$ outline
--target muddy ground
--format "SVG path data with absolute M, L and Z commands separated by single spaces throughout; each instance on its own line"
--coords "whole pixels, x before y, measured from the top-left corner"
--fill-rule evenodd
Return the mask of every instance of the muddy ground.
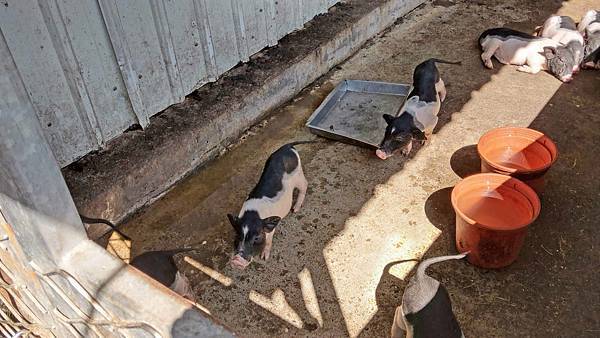
M 596 337 L 600 335 L 600 227 L 600 159 L 600 71 L 583 71 L 572 83 L 563 85 L 549 74 L 525 75 L 508 66 L 483 69 L 475 39 L 486 28 L 502 25 L 530 32 L 550 14 L 559 13 L 579 18 L 588 8 L 600 8 L 600 1 L 434 1 L 417 9 L 291 101 L 249 132 L 238 144 L 174 188 L 169 194 L 129 220 L 121 229 L 133 238 L 133 255 L 152 249 L 197 247 L 189 256 L 197 267 L 180 260 L 180 267 L 193 282 L 197 301 L 221 321 L 243 336 L 380 337 L 388 335 L 395 307 L 399 305 L 412 264 L 396 261 L 454 253 L 454 214 L 449 199 L 451 188 L 461 177 L 478 171 L 479 162 L 473 145 L 486 130 L 503 125 L 530 126 L 546 133 L 559 145 L 559 160 L 547 175 L 548 185 L 542 199 L 542 213 L 532 226 L 518 261 L 507 268 L 493 271 L 479 269 L 459 260 L 433 266 L 429 273 L 443 283 L 450 293 L 457 316 L 467 337 Z M 233 232 L 225 214 L 236 213 L 257 179 L 269 153 L 288 141 L 314 138 L 304 126 L 306 120 L 331 89 L 344 78 L 410 83 L 414 66 L 430 56 L 463 61 L 461 66 L 440 65 L 439 69 L 449 90 L 432 143 L 414 151 L 408 160 L 397 156 L 381 162 L 371 150 L 334 142 L 298 146 L 310 188 L 302 211 L 287 217 L 276 231 L 272 256 L 269 262 L 258 260 L 242 273 L 226 265 L 232 250 Z

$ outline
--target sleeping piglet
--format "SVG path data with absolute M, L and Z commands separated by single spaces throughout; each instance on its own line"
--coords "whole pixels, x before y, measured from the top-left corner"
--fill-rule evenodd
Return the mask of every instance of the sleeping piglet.
M 393 338 L 403 337 L 405 332 L 407 338 L 420 337 L 436 337 L 457 338 L 464 337 L 458 322 L 455 317 L 453 312 L 450 298 L 446 289 L 435 279 L 425 274 L 425 270 L 432 264 L 452 259 L 461 259 L 465 257 L 467 253 L 450 256 L 443 256 L 427 259 L 420 263 L 415 274 L 410 280 L 406 288 L 402 298 L 402 304 L 396 310 L 390 336 Z
M 298 189 L 298 195 L 293 208 L 293 212 L 298 212 L 304 200 L 308 185 L 302 169 L 300 157 L 294 146 L 306 143 L 311 143 L 315 141 L 301 141 L 286 144 L 271 154 L 266 163 L 259 181 L 243 204 L 238 216 L 227 215 L 229 220 L 235 231 L 234 255 L 230 262 L 233 267 L 243 269 L 249 265 L 253 257 L 260 254 L 263 259 L 268 260 L 270 256 L 274 231 L 280 220 L 286 216 L 292 208 L 294 190 Z
M 493 68 L 492 57 L 495 57 L 500 63 L 520 66 L 516 70 L 523 72 L 535 74 L 542 70 L 547 70 L 556 77 L 563 82 L 568 82 L 572 80 L 573 70 L 576 64 L 575 56 L 569 49 L 558 42 L 548 38 L 538 37 L 522 32 L 506 28 L 494 28 L 484 31 L 480 36 L 478 41 L 482 50 L 481 58 L 484 64 L 488 68 Z
M 573 55 L 575 63 L 573 67 L 573 72 L 578 72 L 581 63 L 584 57 L 584 37 L 577 29 L 575 22 L 570 17 L 554 15 L 548 18 L 542 27 L 540 37 L 549 38 L 558 42 L 565 46 Z

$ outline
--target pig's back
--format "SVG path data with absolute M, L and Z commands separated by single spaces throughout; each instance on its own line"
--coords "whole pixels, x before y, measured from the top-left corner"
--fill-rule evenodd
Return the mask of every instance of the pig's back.
M 291 175 L 299 165 L 299 158 L 291 145 L 286 144 L 271 154 L 266 163 L 258 183 L 251 192 L 248 199 L 254 198 L 259 199 L 264 197 L 273 198 L 284 188 L 283 183 L 285 174 Z
M 481 34 L 478 40 L 481 46 L 485 40 L 495 38 L 500 40 L 505 41 L 512 38 L 516 38 L 522 40 L 534 40 L 539 38 L 530 34 L 518 31 L 508 28 L 500 27 L 502 28 L 492 28 L 485 31 Z

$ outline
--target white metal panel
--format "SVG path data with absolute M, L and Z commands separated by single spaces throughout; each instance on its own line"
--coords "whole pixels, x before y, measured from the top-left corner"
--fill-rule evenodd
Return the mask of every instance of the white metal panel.
M 299 0 L 272 0 L 274 5 L 275 30 L 276 34 L 276 40 L 280 39 L 289 33 L 298 28 L 298 21 L 297 17 L 301 15 L 299 8 Z
M 68 163 L 74 159 L 98 147 L 97 137 L 91 128 L 79 96 L 83 94 L 75 81 L 78 71 L 72 68 L 72 56 L 65 52 L 61 34 L 57 32 L 57 27 L 60 23 L 56 23 L 50 13 L 43 14 L 37 3 L 32 1 L 12 1 L 6 6 L 0 6 L 0 28 L 24 83 L 46 137 L 52 148 L 54 155 L 60 163 Z
M 302 17 L 302 24 L 308 21 L 317 14 L 320 13 L 322 2 L 322 0 L 298 0 L 299 2 L 299 6 Z
M 246 34 L 246 40 L 249 52 L 250 55 L 254 54 L 262 49 L 269 44 L 269 35 L 267 31 L 268 27 L 267 22 L 271 20 L 269 13 L 269 4 L 265 1 L 251 1 L 237 0 L 242 3 L 243 16 L 242 17 Z
M 149 118 L 152 114 L 160 111 L 175 101 L 175 96 L 170 85 L 170 79 L 163 56 L 159 34 L 157 26 L 162 24 L 153 12 L 153 3 L 142 0 L 121 1 L 117 0 L 101 0 L 100 3 L 114 49 L 117 56 L 130 97 L 136 97 L 133 106 L 141 126 L 145 127 L 149 122 Z
M 123 81 L 101 13 L 97 0 L 58 0 L 58 5 L 76 60 L 77 64 L 93 109 L 96 121 L 102 137 L 101 144 L 117 136 L 137 121 L 127 94 L 127 90 Z
M 194 1 L 192 0 L 166 0 L 165 5 L 166 13 L 175 55 L 184 93 L 188 93 L 192 91 L 200 85 L 206 83 L 209 79 L 203 46 L 205 43 L 205 37 L 203 24 L 198 22 Z
M 235 25 L 232 0 L 204 0 L 206 13 L 205 14 L 208 20 L 210 32 L 210 36 L 215 54 L 216 64 L 218 73 L 221 74 L 236 65 L 240 60 L 240 49 L 236 35 Z
M 34 1 L 4 0 L 5 5 L 0 7 L 0 29 L 21 76 L 46 136 L 59 163 L 64 166 L 91 151 L 99 148 L 134 123 L 147 127 L 151 117 L 207 82 L 216 80 L 218 76 L 265 47 L 276 45 L 279 39 L 297 29 L 338 1 L 331 0 L 70 0 Z

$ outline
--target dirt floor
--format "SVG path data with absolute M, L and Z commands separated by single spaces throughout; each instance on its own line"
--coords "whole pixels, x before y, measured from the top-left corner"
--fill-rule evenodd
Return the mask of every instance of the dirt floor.
M 523 74 L 508 66 L 487 70 L 481 64 L 476 39 L 485 28 L 502 25 L 530 32 L 550 14 L 561 13 L 579 19 L 588 8 L 600 8 L 600 1 L 435 1 L 420 7 L 257 126 L 251 129 L 240 143 L 173 189 L 169 194 L 128 221 L 121 229 L 133 238 L 133 255 L 152 249 L 190 247 L 198 248 L 179 264 L 194 285 L 198 303 L 242 336 L 381 337 L 389 335 L 394 309 L 398 306 L 413 263 L 400 263 L 396 261 L 454 253 L 454 215 L 449 198 L 451 188 L 461 177 L 478 171 L 479 162 L 474 146 L 480 136 L 490 128 L 508 125 L 527 126 L 543 131 L 557 142 L 560 153 L 558 161 L 547 175 L 548 187 L 542 198 L 542 213 L 532 226 L 518 261 L 509 267 L 493 271 L 476 268 L 463 261 L 453 261 L 431 267 L 430 274 L 442 282 L 450 293 L 457 316 L 466 337 L 600 337 L 600 229 L 597 224 L 600 217 L 600 142 L 600 71 L 582 71 L 571 84 L 563 84 L 548 74 Z M 287 142 L 314 138 L 303 125 L 308 117 L 335 85 L 345 78 L 410 83 L 414 66 L 430 56 L 463 61 L 461 66 L 443 65 L 439 67 L 449 93 L 431 144 L 414 151 L 409 159 L 396 156 L 382 162 L 371 150 L 334 142 L 298 146 L 310 188 L 302 210 L 285 218 L 276 231 L 272 256 L 269 262 L 258 260 L 243 272 L 231 269 L 227 263 L 232 251 L 233 232 L 225 213 L 236 213 L 255 182 L 270 152 Z

